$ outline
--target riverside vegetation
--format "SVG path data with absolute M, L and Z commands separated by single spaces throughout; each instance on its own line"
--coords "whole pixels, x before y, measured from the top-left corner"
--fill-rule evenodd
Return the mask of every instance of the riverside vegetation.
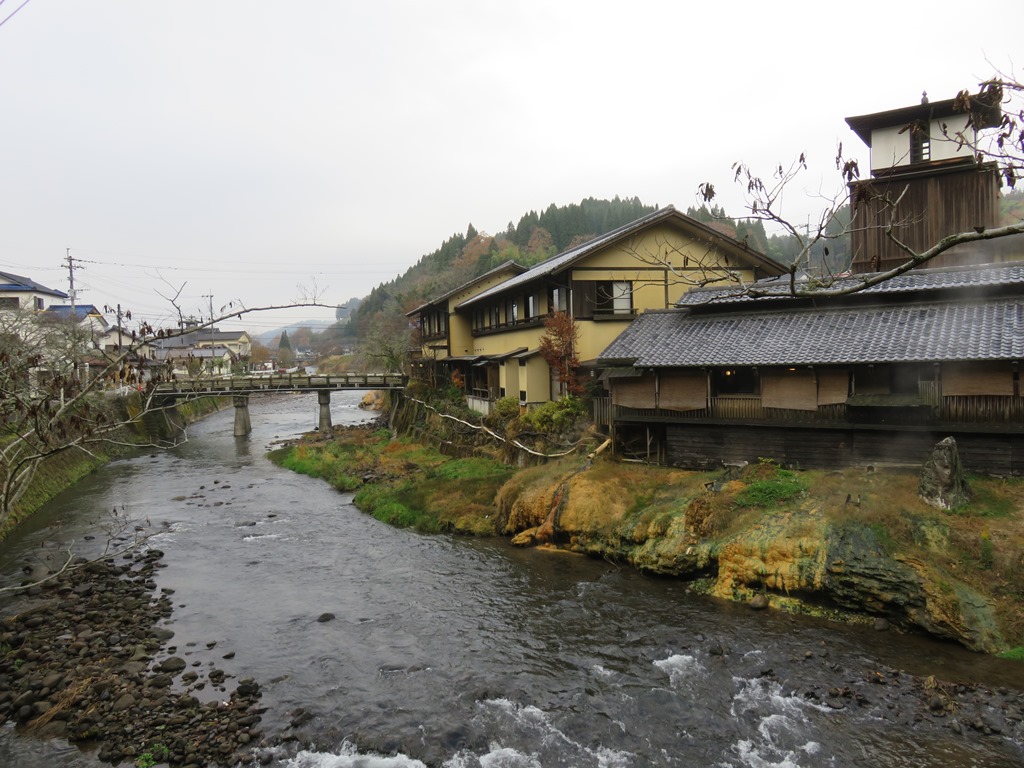
M 589 459 L 586 450 L 533 466 L 513 467 L 509 449 L 422 410 L 415 419 L 400 413 L 408 404 L 391 407 L 390 423 L 401 422 L 404 434 L 395 438 L 382 420 L 368 427 L 338 428 L 330 435 L 314 434 L 272 453 L 271 458 L 286 468 L 324 479 L 340 490 L 354 493 L 354 504 L 383 521 L 428 532 L 507 536 L 515 545 L 554 547 L 627 564 L 649 573 L 688 579 L 695 591 L 765 607 L 928 633 L 981 651 L 1024 660 L 1024 482 L 1017 479 L 970 477 L 974 498 L 964 507 L 946 512 L 927 505 L 918 496 L 917 473 L 858 469 L 839 471 L 796 471 L 782 468 L 768 457 L 753 465 L 712 473 L 620 462 L 603 454 Z

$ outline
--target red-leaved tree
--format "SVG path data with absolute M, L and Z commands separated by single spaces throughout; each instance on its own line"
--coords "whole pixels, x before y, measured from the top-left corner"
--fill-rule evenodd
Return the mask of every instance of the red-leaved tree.
M 557 373 L 561 394 L 582 395 L 583 387 L 577 373 L 580 363 L 577 353 L 579 330 L 572 317 L 564 312 L 556 312 L 544 320 L 545 332 L 541 339 L 539 350 L 541 355 L 552 370 Z

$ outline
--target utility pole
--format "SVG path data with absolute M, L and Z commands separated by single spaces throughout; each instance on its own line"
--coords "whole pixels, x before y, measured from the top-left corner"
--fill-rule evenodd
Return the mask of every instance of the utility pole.
M 76 292 L 74 286 L 74 273 L 76 266 L 74 259 L 70 253 L 70 248 L 66 247 L 66 263 L 69 275 L 70 322 L 72 362 L 72 370 L 74 379 L 77 381 L 79 377 L 78 372 L 77 327 L 76 306 L 75 308 L 76 296 Z
M 209 300 L 210 326 L 210 357 L 209 359 L 210 367 L 211 374 L 213 370 L 213 362 L 214 348 L 215 344 L 214 339 L 215 330 L 213 324 L 214 320 L 213 311 L 213 294 L 206 294 L 201 296 Z
M 70 253 L 69 246 L 66 250 L 66 255 L 65 260 L 69 275 L 69 294 L 72 318 L 74 321 L 76 297 L 76 292 L 74 286 L 74 270 L 81 267 L 75 264 L 74 258 Z

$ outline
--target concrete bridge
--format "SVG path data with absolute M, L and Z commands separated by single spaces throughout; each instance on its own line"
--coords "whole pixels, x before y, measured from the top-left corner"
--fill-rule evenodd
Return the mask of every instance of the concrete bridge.
M 331 391 L 346 390 L 385 390 L 404 389 L 408 378 L 400 374 L 373 374 L 352 373 L 336 375 L 279 374 L 257 376 L 237 376 L 180 378 L 159 384 L 154 392 L 156 397 L 173 400 L 203 396 L 232 396 L 235 409 L 234 436 L 246 436 L 252 432 L 248 406 L 249 395 L 264 394 L 316 391 L 318 396 L 319 412 L 318 428 L 322 431 L 331 429 L 330 398 Z

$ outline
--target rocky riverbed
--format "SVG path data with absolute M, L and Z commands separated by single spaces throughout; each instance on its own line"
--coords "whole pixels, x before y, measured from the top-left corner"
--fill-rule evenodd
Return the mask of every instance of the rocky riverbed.
M 125 765 L 206 766 L 248 764 L 260 759 L 260 687 L 253 679 L 240 679 L 229 689 L 230 676 L 210 658 L 233 658 L 233 652 L 219 653 L 212 646 L 178 648 L 172 644 L 173 632 L 159 625 L 172 611 L 171 589 L 156 595 L 155 570 L 161 566 L 162 551 L 152 549 L 123 555 L 121 559 L 83 563 L 36 587 L 4 610 L 18 610 L 17 614 L 0 618 L 0 725 L 13 720 L 25 735 L 63 738 L 95 751 L 101 761 Z M 202 655 L 206 661 L 188 658 Z

